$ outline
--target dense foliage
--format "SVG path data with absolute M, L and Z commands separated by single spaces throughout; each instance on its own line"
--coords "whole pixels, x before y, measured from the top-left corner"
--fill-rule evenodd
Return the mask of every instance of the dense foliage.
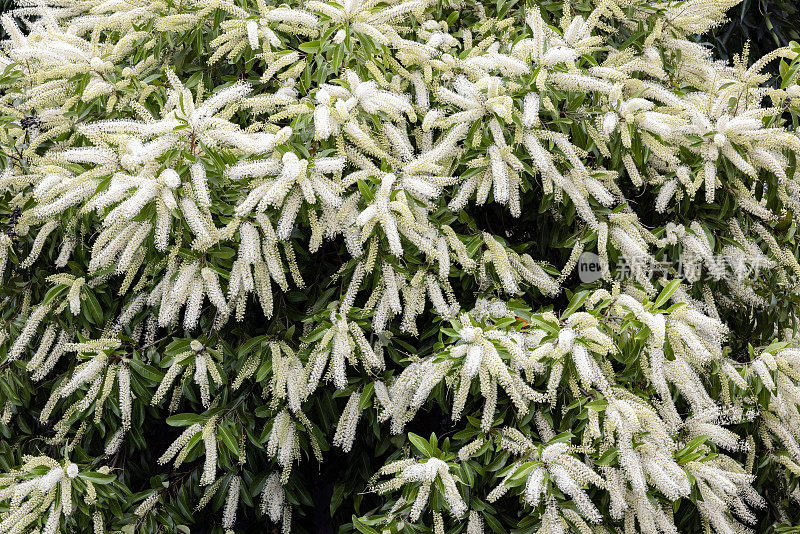
M 8 37 L 0 52 L 0 532 L 325 532 L 325 527 L 367 533 L 797 532 L 800 521 L 800 362 L 798 262 L 800 46 L 793 42 L 748 62 L 745 54 L 724 65 L 701 42 L 738 0 L 619 0 L 470 2 L 421 0 L 269 3 L 265 0 L 28 0 L 0 18 Z
M 745 46 L 749 47 L 750 57 L 755 58 L 761 57 L 777 47 L 786 46 L 792 41 L 800 40 L 800 4 L 793 0 L 745 0 L 727 12 L 728 18 L 725 23 L 711 30 L 708 35 L 698 38 L 702 40 L 707 39 L 712 46 L 716 55 L 725 59 L 731 59 L 742 51 Z

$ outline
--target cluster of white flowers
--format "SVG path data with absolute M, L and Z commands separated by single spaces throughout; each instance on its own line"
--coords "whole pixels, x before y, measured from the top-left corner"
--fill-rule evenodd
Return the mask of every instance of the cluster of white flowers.
M 567 443 L 557 442 L 537 451 L 536 443 L 513 427 L 504 429 L 499 446 L 519 458 L 519 469 L 510 469 L 502 484 L 488 496 L 492 501 L 507 492 L 519 471 L 528 478 L 521 498 L 534 507 L 546 496 L 545 475 L 576 504 L 581 515 L 594 523 L 602 518 L 596 506 L 582 488 L 588 483 L 611 493 L 611 516 L 628 521 L 628 514 L 662 532 L 676 532 L 665 510 L 641 503 L 650 487 L 672 500 L 690 496 L 690 481 L 704 476 L 701 491 L 717 505 L 700 507 L 700 511 L 714 528 L 745 528 L 720 510 L 729 509 L 748 524 L 756 520 L 748 506 L 761 507 L 764 500 L 749 486 L 753 477 L 740 469 L 731 457 L 718 453 L 705 462 L 680 461 L 687 453 L 675 439 L 675 432 L 683 430 L 688 439 L 708 441 L 728 451 L 749 450 L 749 445 L 723 426 L 745 417 L 739 400 L 722 401 L 710 399 L 700 375 L 705 367 L 716 361 L 733 387 L 749 389 L 748 383 L 723 354 L 720 344 L 728 331 L 723 323 L 684 305 L 667 314 L 645 307 L 629 295 L 599 292 L 589 297 L 588 302 L 612 302 L 602 321 L 589 312 L 575 312 L 562 322 L 547 313 L 539 321 L 540 329 L 524 332 L 461 326 L 447 355 L 450 360 L 429 360 L 409 365 L 390 387 L 375 383 L 378 401 L 398 432 L 424 403 L 434 386 L 449 376 L 462 381 L 479 373 L 485 357 L 497 358 L 502 373 L 513 372 L 518 383 L 532 391 L 536 402 L 547 404 L 561 384 L 582 385 L 604 400 L 602 405 L 589 410 L 583 444 L 600 437 L 600 451 L 614 451 L 621 468 L 599 467 L 600 475 L 568 452 Z M 796 428 L 797 406 L 795 402 L 798 376 L 793 369 L 796 349 L 783 349 L 774 356 L 766 351 L 752 363 L 753 373 L 770 393 L 771 412 L 762 412 L 764 431 L 772 434 L 794 457 L 799 451 Z M 625 317 L 638 319 L 649 333 L 645 354 L 640 362 L 662 398 L 651 405 L 619 388 L 608 368 L 600 368 L 594 356 L 620 352 L 614 339 Z M 690 418 L 680 416 L 668 380 L 692 408 Z M 466 461 L 482 448 L 485 440 L 477 439 L 459 451 L 459 460 Z M 554 438 L 554 433 L 537 410 L 535 417 L 542 441 Z M 550 368 L 546 386 L 551 393 L 532 390 L 536 374 Z M 503 321 L 509 309 L 494 303 L 494 322 Z M 565 376 L 565 364 L 543 365 L 549 358 L 558 361 L 569 354 L 572 361 Z M 461 388 L 456 385 L 452 419 L 458 419 Z M 494 415 L 482 418 L 483 432 L 490 433 Z M 484 408 L 494 411 L 496 392 L 491 392 Z M 480 343 L 485 338 L 494 340 L 502 351 L 502 360 L 492 343 Z M 465 314 L 460 318 L 460 326 L 475 321 Z M 663 350 L 669 345 L 674 356 L 666 360 Z M 390 484 L 379 487 L 387 492 L 400 486 Z M 711 454 L 706 444 L 698 447 L 703 455 Z M 539 461 L 538 467 L 530 468 L 531 455 Z M 484 316 L 487 302 L 475 311 Z M 795 460 L 783 459 L 785 465 L 796 466 Z M 508 399 L 514 404 L 514 393 L 507 390 Z M 777 382 L 785 389 L 777 393 Z
M 0 532 L 7 533 L 23 532 L 35 525 L 42 515 L 47 518 L 41 531 L 44 534 L 53 534 L 61 531 L 62 520 L 73 513 L 73 493 L 83 487 L 84 498 L 89 501 L 96 490 L 90 479 L 81 481 L 81 484 L 72 484 L 83 471 L 78 465 L 66 459 L 60 462 L 47 456 L 25 456 L 20 469 L 3 476 L 0 480 L 0 500 L 9 500 L 11 506 L 0 522 Z M 99 471 L 104 474 L 108 472 L 108 468 L 104 467 Z
M 394 479 L 376 484 L 374 489 L 381 494 L 405 486 L 413 486 L 416 494 L 409 516 L 411 521 L 417 521 L 427 505 L 434 482 L 438 481 L 442 484 L 435 486 L 436 490 L 440 491 L 450 513 L 457 518 L 464 516 L 467 510 L 467 506 L 458 490 L 456 480 L 450 471 L 450 466 L 439 458 L 431 457 L 426 460 L 417 462 L 403 461 L 387 464 L 377 475 L 394 475 Z
M 361 412 L 359 405 L 360 395 L 358 392 L 354 392 L 350 397 L 342 413 L 337 425 L 336 434 L 334 435 L 333 444 L 340 447 L 346 452 L 350 451 L 355 440 L 357 427 Z
M 402 448 L 372 481 L 379 494 L 401 492 L 382 519 L 428 522 L 437 534 L 460 518 L 469 534 L 499 520 L 467 498 L 469 466 L 480 456 L 506 455 L 486 498 L 493 503 L 509 491 L 538 516 L 539 532 L 594 531 L 614 522 L 627 532 L 678 532 L 671 502 L 690 498 L 707 531 L 744 533 L 766 501 L 756 492 L 755 440 L 793 488 L 800 471 L 800 344 L 793 335 L 800 270 L 794 236 L 800 204 L 796 165 L 800 139 L 784 118 L 800 114 L 800 47 L 782 47 L 750 64 L 716 62 L 695 37 L 719 23 L 736 0 L 596 0 L 552 6 L 421 0 L 269 1 L 26 0 L 0 20 L 9 39 L 0 45 L 0 414 L 3 435 L 40 396 L 20 392 L 35 381 L 48 393 L 36 416 L 42 425 L 58 418 L 44 443 L 67 452 L 90 451 L 101 427 L 103 454 L 126 461 L 122 452 L 145 442 L 139 427 L 162 411 L 195 410 L 192 418 L 167 420 L 185 426 L 154 464 L 172 470 L 199 457 L 200 510 L 220 493 L 222 528 L 233 531 L 238 510 L 261 492 L 261 513 L 292 531 L 293 471 L 309 450 L 320 462 L 329 442 L 347 454 L 363 445 L 356 432 L 368 427 L 401 434 L 435 402 L 465 431 L 437 452 L 418 459 Z M 56 532 L 71 506 L 78 465 L 42 457 L 1 478 L 0 532 Z M 749 354 L 733 353 L 734 311 L 741 308 L 753 323 L 775 322 L 748 337 Z M 585 251 L 598 254 L 601 279 L 571 291 Z M 257 478 L 247 471 L 260 451 L 279 469 Z M 347 400 L 339 414 L 318 405 L 326 387 Z M 143 521 L 163 495 L 158 488 L 133 510 Z M 781 83 L 768 87 L 764 68 L 780 59 Z M 612 283 L 613 267 L 630 266 L 630 278 Z M 97 500 L 89 475 L 79 485 L 93 504 Z M 96 530 L 109 519 L 91 509 Z M 672 264 L 657 276 L 659 257 Z M 783 501 L 774 516 L 788 518 Z
M 601 517 L 600 513 L 581 487 L 587 484 L 592 484 L 599 487 L 605 487 L 605 483 L 599 475 L 576 458 L 568 454 L 568 444 L 561 442 L 552 444 L 543 448 L 540 454 L 536 453 L 533 443 L 513 428 L 507 430 L 507 434 L 504 438 L 509 439 L 512 444 L 502 444 L 516 454 L 527 453 L 535 453 L 540 465 L 531 470 L 526 480 L 523 499 L 529 504 L 535 507 L 546 492 L 545 485 L 546 477 L 556 485 L 560 491 L 571 498 L 582 515 L 594 523 L 600 522 Z M 492 500 L 499 493 L 496 489 L 495 495 L 490 494 L 488 499 Z

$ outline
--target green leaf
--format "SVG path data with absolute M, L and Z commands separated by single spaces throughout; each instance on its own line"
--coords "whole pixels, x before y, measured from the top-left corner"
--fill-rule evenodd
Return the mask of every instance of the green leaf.
M 319 50 L 320 46 L 320 41 L 316 40 L 304 43 L 298 44 L 298 49 L 303 52 L 311 54 L 311 53 L 315 53 Z
M 791 342 L 786 341 L 780 342 L 776 341 L 762 349 L 762 352 L 768 352 L 772 354 L 785 348 L 791 345 Z
M 215 247 L 208 250 L 207 254 L 213 257 L 224 259 L 229 259 L 235 256 L 236 252 L 233 248 L 225 246 L 221 246 L 219 247 Z
M 529 474 L 533 469 L 541 464 L 541 462 L 535 461 L 531 461 L 522 463 L 509 479 L 509 481 L 520 480 L 528 479 L 527 478 Z
M 90 322 L 96 325 L 103 325 L 103 311 L 93 292 L 87 288 L 82 290 L 82 308 L 86 313 L 83 314 Z
M 430 444 L 427 440 L 416 434 L 412 433 L 408 433 L 408 439 L 420 453 L 427 457 L 431 457 L 433 454 Z
M 91 471 L 87 471 L 85 472 L 81 472 L 77 475 L 81 478 L 94 484 L 106 485 L 116 481 L 116 475 L 107 474 Z
M 549 441 L 548 444 L 549 445 L 562 442 L 567 443 L 571 442 L 571 441 L 574 436 L 574 434 L 570 432 L 562 432 Z
M 655 300 L 653 306 L 654 308 L 658 309 L 670 299 L 680 285 L 681 279 L 675 279 L 668 283 L 660 293 Z
M 176 427 L 180 427 L 189 426 L 196 423 L 204 423 L 206 420 L 206 418 L 200 415 L 192 413 L 184 413 L 167 417 L 166 421 L 168 425 Z
M 307 336 L 301 337 L 300 340 L 304 343 L 312 343 L 321 339 L 329 328 L 329 326 L 325 325 L 321 325 L 316 328 Z
M 359 532 L 363 534 L 380 534 L 379 531 L 363 523 L 360 519 L 353 516 L 354 525 Z
M 492 515 L 484 513 L 483 517 L 487 525 L 491 528 L 494 533 L 499 534 L 507 534 L 508 531 L 503 527 L 499 520 Z
M 63 284 L 58 284 L 49 290 L 46 294 L 41 304 L 46 304 L 50 302 L 57 297 L 69 287 Z
M 357 185 L 359 192 L 364 199 L 368 203 L 373 200 L 374 196 L 367 183 L 362 180 L 358 180 Z
M 158 383 L 164 378 L 164 374 L 159 372 L 155 367 L 142 363 L 138 358 L 133 358 L 129 360 L 129 365 L 134 371 L 138 375 Z
M 605 399 L 597 399 L 599 400 L 592 401 L 584 405 L 585 408 L 591 409 L 598 412 L 603 411 L 608 405 L 608 401 Z
M 228 449 L 238 457 L 239 457 L 239 453 L 238 442 L 236 438 L 233 434 L 228 424 L 222 424 L 217 427 L 217 432 L 223 443 Z
M 595 465 L 602 466 L 610 465 L 618 456 L 618 451 L 615 447 L 606 451 L 601 455 L 599 459 L 595 461 Z
M 583 305 L 583 304 L 589 295 L 589 291 L 583 290 L 573 295 L 569 302 L 567 307 L 562 314 L 562 320 L 570 315 Z
M 374 392 L 374 382 L 369 382 L 364 388 L 361 394 L 359 402 L 359 409 L 363 411 L 371 406 L 372 406 L 372 399 Z
M 329 510 L 331 517 L 333 517 L 334 512 L 338 509 L 342 502 L 347 491 L 343 483 L 337 483 L 334 488 L 330 503 Z
M 674 454 L 677 462 L 682 465 L 683 465 L 704 455 L 701 453 L 693 452 L 710 438 L 705 435 L 700 435 L 691 440 L 681 449 Z

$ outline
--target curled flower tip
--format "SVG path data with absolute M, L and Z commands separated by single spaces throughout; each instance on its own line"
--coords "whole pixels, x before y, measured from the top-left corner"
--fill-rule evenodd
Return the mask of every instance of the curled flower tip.
M 174 189 L 180 186 L 181 182 L 180 176 L 178 174 L 174 169 L 166 169 L 161 173 L 160 178 L 166 187 Z

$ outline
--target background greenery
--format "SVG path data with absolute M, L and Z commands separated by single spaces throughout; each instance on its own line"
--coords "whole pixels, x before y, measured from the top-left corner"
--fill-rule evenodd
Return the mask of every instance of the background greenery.
M 721 59 L 730 59 L 741 52 L 745 43 L 750 40 L 750 58 L 757 58 L 780 46 L 787 46 L 790 41 L 800 39 L 800 2 L 796 0 L 744 0 L 740 5 L 733 8 L 728 15 L 730 19 L 727 23 L 711 32 L 707 39 Z
M 0 0 L 0 14 L 10 10 L 12 7 L 13 0 Z M 4 39 L 6 38 L 6 34 L 3 28 L 0 27 L 0 38 Z

